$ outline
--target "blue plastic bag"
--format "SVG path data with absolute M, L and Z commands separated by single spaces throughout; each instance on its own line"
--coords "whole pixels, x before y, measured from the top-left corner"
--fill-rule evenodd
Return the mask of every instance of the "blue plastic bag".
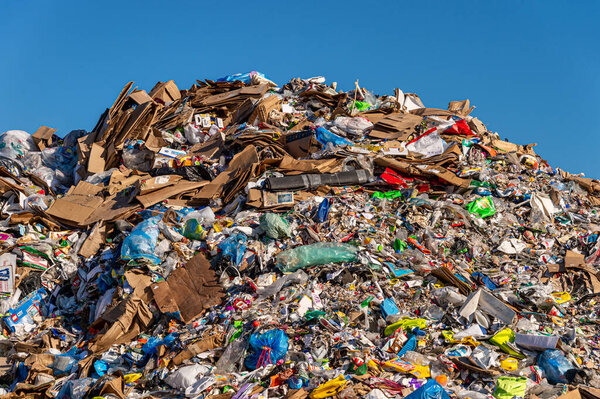
M 320 223 L 322 223 L 326 221 L 328 217 L 328 215 L 330 208 L 331 203 L 329 199 L 324 199 L 320 204 L 316 214 L 316 221 Z
M 329 143 L 331 143 L 335 146 L 351 145 L 352 143 L 342 137 L 335 134 L 329 131 L 322 127 L 317 127 L 316 131 L 315 139 L 325 146 Z
M 245 74 L 239 73 L 231 75 L 230 75 L 217 79 L 217 82 L 224 81 L 229 82 L 240 81 L 247 84 L 250 83 L 252 77 L 255 76 L 263 77 L 264 79 L 265 75 L 264 74 L 256 71 L 250 71 L 252 72 L 244 73 Z
M 450 399 L 450 397 L 443 387 L 434 379 L 429 379 L 426 383 L 412 393 L 405 397 L 405 399 Z
M 547 349 L 539 355 L 537 364 L 544 372 L 549 383 L 554 384 L 562 383 L 565 384 L 570 383 L 576 375 L 576 369 L 563 354 L 559 349 Z
M 245 360 L 245 365 L 248 369 L 253 370 L 269 364 L 273 364 L 282 359 L 288 351 L 288 338 L 283 330 L 275 329 L 266 332 L 262 334 L 252 334 L 249 343 L 250 347 L 253 351 Z
M 227 238 L 218 245 L 218 247 L 221 251 L 223 258 L 231 260 L 235 265 L 239 265 L 241 262 L 246 249 L 246 242 L 247 238 L 245 234 L 238 232 L 238 233 Z
M 121 249 L 121 259 L 128 260 L 142 258 L 146 259 L 155 264 L 160 263 L 160 259 L 154 253 L 159 233 L 158 224 L 163 217 L 159 215 L 150 218 L 138 224 L 124 240 Z
M 491 290 L 495 290 L 499 287 L 487 276 L 479 272 L 475 272 L 471 274 L 471 276 L 479 285 L 484 285 Z

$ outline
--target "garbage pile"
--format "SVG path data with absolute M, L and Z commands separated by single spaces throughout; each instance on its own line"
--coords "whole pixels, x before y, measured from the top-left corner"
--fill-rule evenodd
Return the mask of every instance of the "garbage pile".
M 172 81 L 158 83 L 148 93 L 128 83 L 90 131 L 76 130 L 62 137 L 45 125 L 33 134 L 12 130 L 0 134 L 1 229 L 0 282 L 3 334 L 0 344 L 0 392 L 7 398 L 328 398 L 514 398 L 600 398 L 598 314 L 600 310 L 600 181 L 554 168 L 533 151 L 535 144 L 519 145 L 501 139 L 473 115 L 469 100 L 450 102 L 447 109 L 427 108 L 418 96 L 395 89 L 392 95 L 376 95 L 358 85 L 345 93 L 322 77 L 295 79 L 279 87 L 258 71 L 198 82 L 183 91 Z

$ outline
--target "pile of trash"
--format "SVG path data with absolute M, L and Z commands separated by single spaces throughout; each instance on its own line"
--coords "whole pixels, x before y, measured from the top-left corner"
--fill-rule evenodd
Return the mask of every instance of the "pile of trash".
M 447 109 L 427 108 L 418 96 L 395 89 L 392 95 L 376 95 L 357 84 L 345 93 L 322 77 L 295 79 L 279 87 L 258 71 L 198 82 L 183 91 L 172 81 L 158 83 L 148 93 L 128 83 L 90 131 L 76 130 L 61 137 L 44 125 L 33 134 L 12 130 L 0 134 L 0 185 L 2 192 L 0 231 L 0 307 L 3 328 L 0 343 L 0 392 L 7 398 L 328 398 L 498 398 L 600 398 L 600 342 L 598 314 L 600 310 L 600 181 L 554 168 L 533 151 L 535 144 L 519 145 L 501 139 L 473 115 L 469 100 L 450 102 Z

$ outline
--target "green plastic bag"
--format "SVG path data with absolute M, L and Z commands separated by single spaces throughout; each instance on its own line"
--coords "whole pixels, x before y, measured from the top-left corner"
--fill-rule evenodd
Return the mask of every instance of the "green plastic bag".
M 497 381 L 496 387 L 493 396 L 498 399 L 511 399 L 516 396 L 521 398 L 525 396 L 527 378 L 523 377 L 499 377 Z
M 350 244 L 330 242 L 321 242 L 313 244 L 302 246 L 281 252 L 277 257 L 277 267 L 283 272 L 293 272 L 299 269 L 309 266 L 321 265 L 329 263 L 351 262 L 357 259 L 358 248 Z
M 485 218 L 494 215 L 496 211 L 494 204 L 491 198 L 486 196 L 478 199 L 466 205 L 466 209 L 471 213 L 478 214 L 481 218 Z
M 274 239 L 280 239 L 290 237 L 290 228 L 288 222 L 284 219 L 278 215 L 273 213 L 265 213 L 260 218 L 260 226 L 267 236 Z
M 372 107 L 372 104 L 366 103 L 368 102 L 359 101 L 355 101 L 354 104 L 354 108 L 359 110 L 360 111 L 365 111 Z
M 378 198 L 393 199 L 397 198 L 402 197 L 402 195 L 401 191 L 397 190 L 391 190 L 393 191 L 383 192 L 375 192 L 372 194 L 372 198 Z

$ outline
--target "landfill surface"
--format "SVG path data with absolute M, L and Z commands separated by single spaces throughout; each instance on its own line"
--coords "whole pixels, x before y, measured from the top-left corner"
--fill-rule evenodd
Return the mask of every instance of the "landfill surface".
M 554 168 L 535 152 L 535 144 L 515 144 L 500 138 L 475 117 L 469 100 L 450 101 L 447 109 L 427 108 L 418 95 L 395 89 L 388 95 L 375 95 L 357 83 L 345 93 L 322 77 L 296 78 L 281 87 L 255 71 L 197 83 L 181 91 L 173 81 L 159 82 L 148 93 L 128 82 L 91 131 L 60 132 L 43 125 L 33 134 L 13 129 L 0 134 L 0 283 L 2 327 L 0 346 L 0 392 L 3 398 L 316 398 L 423 399 L 600 398 L 599 352 L 600 181 Z

